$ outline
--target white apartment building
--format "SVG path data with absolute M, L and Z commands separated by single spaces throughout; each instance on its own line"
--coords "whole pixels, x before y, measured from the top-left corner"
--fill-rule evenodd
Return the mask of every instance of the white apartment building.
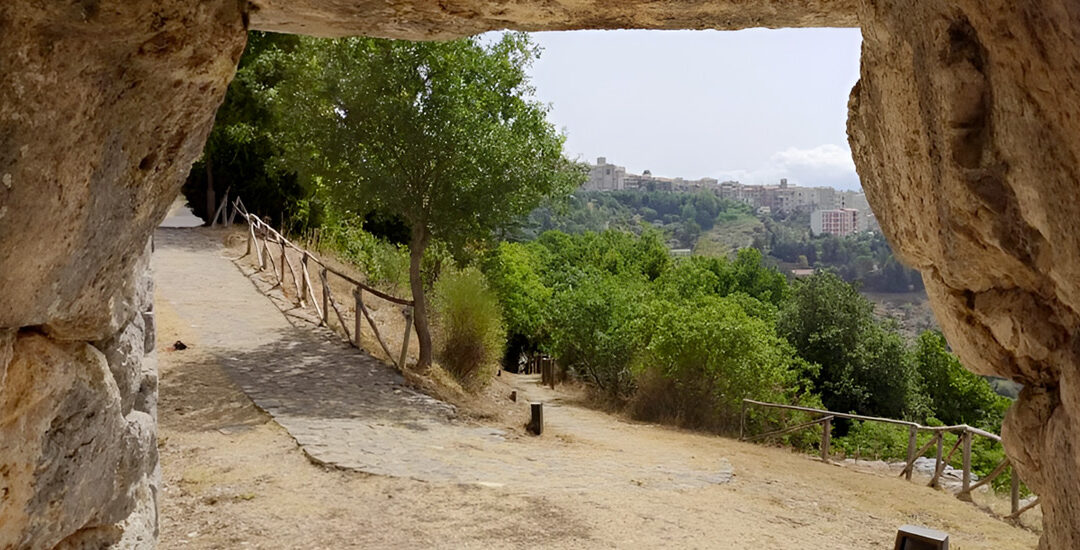
M 852 208 L 842 208 L 829 210 L 817 210 L 811 213 L 811 230 L 814 235 L 829 234 L 840 236 L 850 235 L 859 231 L 858 227 L 860 215 L 860 211 Z

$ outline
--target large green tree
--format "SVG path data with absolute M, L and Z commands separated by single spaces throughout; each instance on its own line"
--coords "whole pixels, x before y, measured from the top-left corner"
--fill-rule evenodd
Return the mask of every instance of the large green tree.
M 284 152 L 276 135 L 279 131 L 273 109 L 276 88 L 286 78 L 289 54 L 300 41 L 296 36 L 252 31 L 249 35 L 247 46 L 238 66 L 237 72 L 216 115 L 215 123 L 206 143 L 202 157 L 192 168 L 183 188 L 183 193 L 194 213 L 209 223 L 227 188 L 232 197 L 241 197 L 249 211 L 262 216 L 269 216 L 276 223 L 304 226 L 318 223 L 318 208 L 312 208 L 312 188 L 299 182 L 296 173 L 279 162 Z
M 420 346 L 419 370 L 431 365 L 431 341 L 421 265 L 426 248 L 436 239 L 457 250 L 524 216 L 547 197 L 567 193 L 585 181 L 583 168 L 562 156 L 564 138 L 546 119 L 548 107 L 534 99 L 526 69 L 539 53 L 526 34 L 509 33 L 496 40 L 476 37 L 447 42 L 412 42 L 365 38 L 331 40 L 303 39 L 294 56 L 294 75 L 282 89 L 279 111 L 287 124 L 292 159 L 302 174 L 326 190 L 336 213 L 356 216 L 373 208 L 399 216 L 410 225 L 410 284 L 415 306 L 414 322 Z

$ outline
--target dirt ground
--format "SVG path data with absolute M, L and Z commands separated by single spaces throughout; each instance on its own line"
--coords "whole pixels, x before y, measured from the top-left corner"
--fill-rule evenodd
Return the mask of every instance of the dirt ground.
M 545 435 L 530 442 L 547 452 L 564 449 L 568 456 L 614 456 L 592 482 L 569 490 L 556 469 L 549 469 L 553 488 L 475 483 L 433 483 L 326 469 L 309 463 L 292 438 L 234 386 L 214 358 L 200 352 L 200 346 L 167 300 L 157 301 L 160 359 L 160 451 L 163 470 L 161 548 L 653 548 L 891 548 L 896 527 L 909 522 L 950 531 L 953 549 L 1033 549 L 1037 535 L 1005 523 L 946 494 L 887 476 L 854 472 L 777 449 L 625 421 L 563 400 Z M 636 480 L 633 465 L 676 453 L 688 464 L 729 462 L 735 474 L 730 482 L 687 488 L 657 488 Z M 489 392 L 488 399 L 517 388 L 523 399 L 557 401 L 559 396 L 536 386 L 532 378 L 503 375 Z M 516 417 L 493 412 L 487 422 L 517 431 Z M 191 347 L 183 351 L 169 351 L 169 344 L 181 338 Z

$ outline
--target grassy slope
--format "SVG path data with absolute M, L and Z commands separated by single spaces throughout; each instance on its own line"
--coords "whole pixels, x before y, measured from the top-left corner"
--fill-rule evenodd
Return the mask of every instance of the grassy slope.
M 715 256 L 732 256 L 737 249 L 750 246 L 755 232 L 763 230 L 764 226 L 756 217 L 746 215 L 731 221 L 718 223 L 709 231 L 701 235 L 696 244 L 693 251 L 694 255 Z

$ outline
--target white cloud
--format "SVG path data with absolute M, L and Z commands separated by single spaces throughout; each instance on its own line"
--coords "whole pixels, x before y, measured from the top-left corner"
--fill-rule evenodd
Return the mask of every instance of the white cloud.
M 733 179 L 746 184 L 775 184 L 782 178 L 787 178 L 790 184 L 805 186 L 829 186 L 840 189 L 860 189 L 860 183 L 850 151 L 847 147 L 833 144 L 824 144 L 808 149 L 801 149 L 793 147 L 774 153 L 766 165 L 753 169 L 720 170 L 716 177 L 722 180 Z

